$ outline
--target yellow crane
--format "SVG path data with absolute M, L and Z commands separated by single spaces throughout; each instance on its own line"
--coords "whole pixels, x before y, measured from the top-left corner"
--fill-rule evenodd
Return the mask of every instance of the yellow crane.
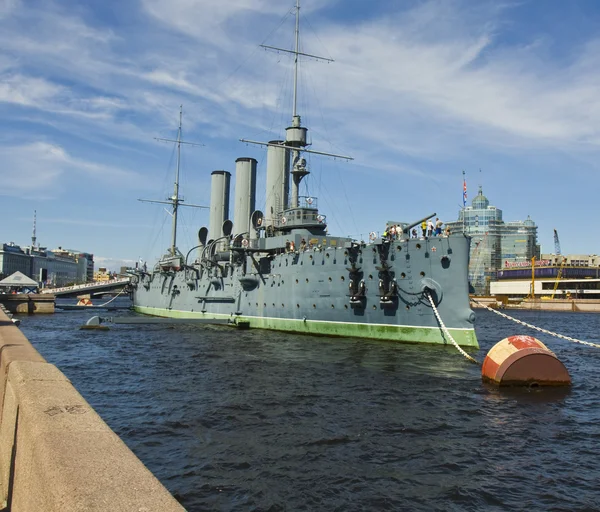
M 555 282 L 551 299 L 554 299 L 554 297 L 556 293 L 560 279 L 561 279 L 564 266 L 567 260 L 567 258 L 563 257 L 561 264 L 557 273 L 556 281 Z
M 527 298 L 535 299 L 535 264 L 536 258 L 534 255 L 531 259 L 532 274 L 530 288 L 530 292 Z

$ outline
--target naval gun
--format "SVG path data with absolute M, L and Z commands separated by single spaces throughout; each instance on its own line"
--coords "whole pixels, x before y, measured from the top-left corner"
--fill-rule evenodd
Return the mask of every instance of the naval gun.
M 421 219 L 410 224 L 403 228 L 403 233 L 408 234 L 410 234 L 410 230 L 414 227 L 419 225 L 423 222 L 425 222 L 431 218 L 437 215 L 435 212 Z

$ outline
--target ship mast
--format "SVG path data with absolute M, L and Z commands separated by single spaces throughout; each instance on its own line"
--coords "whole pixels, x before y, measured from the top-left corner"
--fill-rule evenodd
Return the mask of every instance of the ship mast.
M 294 54 L 294 71 L 292 117 L 291 126 L 286 129 L 286 139 L 284 143 L 268 143 L 244 139 L 240 139 L 242 142 L 267 146 L 275 146 L 284 148 L 292 151 L 292 169 L 290 173 L 293 177 L 290 204 L 282 207 L 299 208 L 299 186 L 302 179 L 309 174 L 305 160 L 301 158 L 301 153 L 311 153 L 349 160 L 353 160 L 351 157 L 306 149 L 309 144 L 307 140 L 307 128 L 301 126 L 301 117 L 297 114 L 299 57 L 303 56 L 322 61 L 333 62 L 333 59 L 326 58 L 300 51 L 300 0 L 296 0 L 295 11 L 295 45 L 294 50 L 290 50 L 266 45 L 260 45 L 261 47 L 279 52 Z
M 177 144 L 177 152 L 175 176 L 173 195 L 165 201 L 138 199 L 140 201 L 172 205 L 172 223 L 171 244 L 169 250 L 170 256 L 176 256 L 179 252 L 176 245 L 177 235 L 177 230 L 178 210 L 180 206 L 184 206 L 209 209 L 210 207 L 190 204 L 183 204 L 184 198 L 179 195 L 179 182 L 180 172 L 181 150 L 181 144 L 186 144 L 192 146 L 203 146 L 203 144 L 188 142 L 181 140 L 182 132 L 182 105 L 180 105 L 177 139 L 155 138 L 155 140 L 163 142 L 172 142 Z
M 294 77 L 293 100 L 293 111 L 292 118 L 295 118 L 297 115 L 297 100 L 298 78 L 299 37 L 299 19 L 300 7 L 299 0 L 296 0 L 295 33 L 295 50 L 294 55 Z
M 176 170 L 173 195 L 171 198 L 173 211 L 172 216 L 172 229 L 170 253 L 174 256 L 176 252 L 177 220 L 179 203 L 181 199 L 179 196 L 179 183 L 180 167 L 181 145 L 182 121 L 182 105 L 180 105 L 179 122 L 177 140 L 177 155 Z

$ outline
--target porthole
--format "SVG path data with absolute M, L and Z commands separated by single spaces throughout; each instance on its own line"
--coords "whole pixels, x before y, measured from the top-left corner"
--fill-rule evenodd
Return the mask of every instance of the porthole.
M 346 303 L 344 306 L 345 309 L 348 309 L 348 305 Z
M 425 277 L 425 272 L 421 271 L 423 272 L 420 272 L 420 276 L 423 277 Z
M 326 258 L 329 258 L 330 256 L 330 254 L 328 253 L 326 253 Z
M 313 309 L 316 309 L 316 304 L 311 305 L 313 306 Z
M 263 307 L 266 307 L 266 303 L 263 303 Z
M 396 248 L 396 249 L 398 252 L 402 250 L 402 248 L 399 244 Z
M 332 282 L 332 278 L 330 276 L 328 279 L 329 282 Z
M 331 304 L 331 308 L 334 309 L 335 307 L 335 305 L 333 304 Z
M 300 308 L 300 304 L 296 304 L 296 307 L 299 308 Z
M 416 246 L 417 249 L 420 249 L 421 248 L 421 244 L 419 243 L 417 243 Z
M 297 285 L 299 282 L 299 280 L 297 279 L 295 281 Z
M 402 279 L 406 278 L 406 275 L 403 271 L 400 276 L 402 277 L 400 278 L 404 278 Z
M 284 303 L 281 304 L 282 308 L 286 307 L 285 306 Z
M 369 274 L 368 278 L 371 280 L 373 279 L 373 275 Z
M 306 283 L 310 282 L 309 281 L 308 277 L 307 279 L 306 277 Z
M 340 277 L 341 281 L 345 281 L 345 276 L 342 276 Z
M 375 305 L 373 305 L 372 309 L 375 310 L 377 310 L 377 306 Z

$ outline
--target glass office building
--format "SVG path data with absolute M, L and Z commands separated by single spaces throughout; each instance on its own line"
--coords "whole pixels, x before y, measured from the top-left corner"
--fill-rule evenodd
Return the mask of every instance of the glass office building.
M 458 221 L 446 223 L 453 233 L 463 232 L 472 238 L 470 252 L 469 278 L 472 288 L 471 292 L 480 295 L 486 295 L 490 293 L 490 281 L 495 278 L 497 271 L 516 262 L 529 262 L 533 256 L 539 257 L 540 248 L 537 242 L 537 226 L 529 217 L 524 221 L 503 222 L 502 210 L 490 204 L 488 198 L 484 196 L 480 185 L 478 194 L 472 201 L 471 205 L 460 209 Z

